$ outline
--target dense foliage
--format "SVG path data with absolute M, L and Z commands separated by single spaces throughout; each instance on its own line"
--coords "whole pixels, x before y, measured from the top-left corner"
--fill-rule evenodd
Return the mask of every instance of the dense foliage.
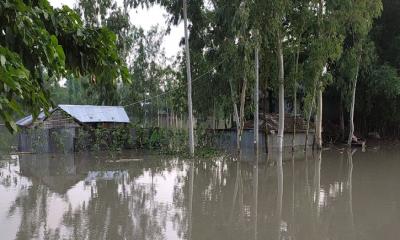
M 188 10 L 193 88 L 193 105 L 198 128 L 208 128 L 206 122 L 211 118 L 238 125 L 239 132 L 245 122 L 253 119 L 254 105 L 252 99 L 255 81 L 255 50 L 259 48 L 260 60 L 260 113 L 278 112 L 280 89 L 284 90 L 284 109 L 287 114 L 300 114 L 308 120 L 322 123 L 326 138 L 346 140 L 354 116 L 355 135 L 365 135 L 374 131 L 384 134 L 394 134 L 389 129 L 399 129 L 400 116 L 397 111 L 400 99 L 399 59 L 400 27 L 397 15 L 400 5 L 396 1 L 364 0 L 276 0 L 270 1 L 228 0 L 188 0 Z M 31 111 L 36 114 L 40 108 L 48 109 L 51 105 L 50 99 L 57 103 L 90 104 L 117 104 L 125 106 L 132 120 L 142 127 L 160 126 L 159 114 L 165 114 L 174 120 L 175 125 L 184 120 L 186 113 L 186 80 L 184 56 L 180 54 L 173 60 L 166 58 L 161 45 L 169 29 L 154 28 L 147 32 L 133 25 L 135 19 L 130 19 L 129 13 L 132 9 L 160 4 L 168 11 L 168 25 L 179 24 L 182 19 L 182 2 L 173 0 L 126 0 L 121 2 L 113 0 L 77 0 L 75 11 L 68 8 L 54 9 L 45 0 L 37 1 L 8 0 L 0 4 L 0 38 L 1 96 L 0 100 L 1 116 L 10 128 L 15 128 L 13 121 L 15 111 Z M 57 84 L 62 76 L 66 79 L 65 85 Z
M 118 55 L 115 34 L 107 28 L 95 27 L 85 27 L 77 13 L 66 6 L 60 9 L 53 9 L 47 0 L 28 1 L 18 0 L 7 0 L 0 3 L 0 114 L 7 127 L 12 131 L 16 131 L 15 118 L 14 112 L 20 113 L 25 110 L 37 115 L 41 109 L 47 110 L 51 107 L 52 103 L 49 97 L 51 86 L 57 85 L 59 80 L 68 74 L 79 76 L 86 75 L 99 94 L 106 90 L 115 87 L 118 79 L 124 80 L 128 79 L 128 73 L 124 63 Z

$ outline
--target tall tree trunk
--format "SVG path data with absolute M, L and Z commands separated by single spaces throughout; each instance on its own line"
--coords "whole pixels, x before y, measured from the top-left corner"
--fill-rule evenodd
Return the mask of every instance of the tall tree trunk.
M 345 141 L 345 130 L 344 115 L 344 111 L 343 102 L 344 101 L 340 100 L 340 104 L 339 108 L 340 112 L 340 129 L 341 133 L 340 137 L 340 141 Z
M 170 108 L 167 108 L 166 113 L 166 124 L 167 126 L 165 127 L 169 128 L 170 124 L 169 109 Z
M 146 98 L 146 94 L 144 94 L 144 128 L 147 128 L 147 109 Z M 103 104 L 104 106 L 104 101 Z
M 323 106 L 323 99 L 322 86 L 319 86 L 317 90 L 318 90 L 317 101 L 316 121 L 316 131 L 315 135 L 316 145 L 318 149 L 322 149 L 322 128 Z
M 234 112 L 233 114 L 234 120 L 236 124 L 236 148 L 239 152 L 240 148 L 240 124 L 241 126 L 239 115 L 237 104 L 235 98 L 235 92 L 234 92 L 232 80 L 228 82 L 229 83 L 231 91 L 231 96 L 233 107 Z
M 258 149 L 259 141 L 259 51 L 257 47 L 256 46 L 255 53 L 255 80 L 254 99 L 255 106 L 254 119 L 255 119 L 254 124 L 254 141 L 256 149 Z
M 269 131 L 267 121 L 267 116 L 269 112 L 269 96 L 267 84 L 268 84 L 267 80 L 265 80 L 265 83 L 263 91 L 264 93 L 264 102 L 265 100 L 264 107 L 264 112 L 263 116 L 265 121 L 265 129 L 263 129 L 264 131 L 265 143 L 265 147 L 267 154 L 268 152 L 268 139 Z
M 160 111 L 158 105 L 157 108 L 157 126 L 160 127 Z
M 312 95 L 312 100 L 311 104 L 307 118 L 307 124 L 306 131 L 305 142 L 304 151 L 307 151 L 308 143 L 309 134 L 310 124 L 311 117 L 314 107 L 315 101 L 316 85 L 317 79 L 318 78 L 314 79 L 314 85 Z
M 317 89 L 317 104 L 315 124 L 316 131 L 315 134 L 315 139 L 317 147 L 317 149 L 322 149 L 322 111 L 323 103 L 322 99 L 323 95 L 322 80 L 321 78 L 318 82 Z M 321 26 L 320 26 L 323 19 L 324 5 L 324 0 L 320 0 L 319 2 L 318 25 L 320 29 L 320 34 L 321 32 Z M 324 73 L 324 69 L 321 73 L 322 76 Z M 325 68 L 326 67 L 322 68 L 325 69 Z
M 295 70 L 294 82 L 293 89 L 293 108 L 294 120 L 293 127 L 292 146 L 292 151 L 294 151 L 295 145 L 296 128 L 297 120 L 297 82 L 298 66 L 299 62 L 300 46 L 298 46 L 296 55 Z M 299 43 L 300 45 L 300 40 Z
M 213 112 L 212 123 L 212 127 L 214 131 L 215 134 L 216 125 L 217 127 L 216 120 L 216 107 L 215 100 L 214 98 L 213 105 Z
M 243 131 L 244 127 L 244 123 L 245 105 L 246 97 L 247 83 L 247 79 L 245 70 L 243 70 L 243 82 L 241 91 L 240 104 L 240 141 Z M 246 63 L 246 56 L 244 62 Z
M 189 43 L 188 36 L 187 15 L 187 5 L 186 0 L 183 0 L 183 8 L 184 22 L 185 44 L 186 60 L 186 64 L 188 84 L 187 90 L 188 94 L 188 108 L 189 140 L 189 147 L 190 155 L 194 157 L 194 133 L 193 128 L 192 97 L 192 92 L 191 77 L 190 62 L 190 58 Z
M 240 150 L 241 142 L 241 137 L 243 132 L 244 126 L 244 115 L 246 95 L 247 85 L 247 79 L 246 74 L 244 71 L 243 82 L 240 97 L 240 108 L 238 112 L 238 107 L 235 98 L 235 94 L 232 81 L 229 81 L 230 85 L 231 92 L 231 96 L 234 110 L 234 117 L 236 124 L 236 131 L 237 129 L 236 138 L 236 147 L 238 151 Z
M 310 112 L 307 117 L 306 130 L 305 142 L 304 151 L 307 151 L 308 146 L 309 132 L 310 126 L 311 116 L 314 106 L 314 101 L 312 101 L 310 108 Z
M 180 129 L 183 129 L 183 124 L 184 120 L 181 112 L 180 117 Z
M 169 115 L 169 122 L 170 128 L 173 128 L 173 111 L 171 108 Z
M 179 126 L 178 125 L 179 123 L 178 122 L 179 118 L 178 120 L 178 115 L 179 114 L 175 113 L 175 126 L 177 130 Z
M 355 78 L 353 81 L 352 88 L 352 98 L 350 112 L 349 128 L 348 145 L 351 146 L 352 139 L 354 132 L 354 110 L 355 106 L 356 88 L 357 84 L 359 67 L 359 63 L 357 63 L 357 66 Z
M 284 89 L 284 64 L 283 51 L 282 40 L 279 32 L 278 36 L 278 40 L 277 49 L 278 56 L 279 76 L 279 114 L 278 135 L 277 134 L 278 141 L 278 150 L 281 151 L 283 150 L 284 125 L 285 115 L 285 110 Z

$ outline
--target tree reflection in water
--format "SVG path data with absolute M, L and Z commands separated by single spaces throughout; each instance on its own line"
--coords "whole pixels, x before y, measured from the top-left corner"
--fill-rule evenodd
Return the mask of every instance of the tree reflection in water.
M 184 165 L 178 160 L 161 161 L 153 160 L 137 163 L 134 167 L 125 164 L 117 165 L 102 163 L 89 164 L 86 168 L 73 173 L 65 171 L 70 159 L 65 157 L 51 156 L 44 156 L 27 155 L 21 157 L 19 163 L 14 163 L 19 169 L 8 176 L 1 174 L 1 182 L 3 186 L 12 187 L 7 183 L 7 179 L 15 179 L 14 189 L 18 190 L 18 195 L 9 209 L 9 215 L 21 213 L 21 222 L 15 239 L 163 239 L 167 238 L 166 231 L 168 223 L 181 219 L 182 212 L 176 211 L 172 217 L 170 211 L 173 207 L 174 188 L 170 188 L 170 203 L 160 202 L 156 198 L 159 187 L 154 188 L 149 180 L 151 176 L 156 176 L 159 182 L 165 178 L 172 178 L 178 187 L 182 184 L 183 177 L 179 174 L 184 174 Z M 79 197 L 69 194 L 74 189 L 77 194 L 89 193 L 88 198 L 77 204 L 70 203 L 70 198 Z M 28 187 L 20 183 L 21 179 L 30 179 Z M 83 160 L 71 156 L 74 162 Z M 59 224 L 48 222 L 54 220 L 59 221 Z M 61 219 L 54 219 L 57 215 L 61 215 Z M 19 178 L 17 171 L 24 177 Z M 58 213 L 49 212 L 50 208 Z M 77 181 L 70 181 L 77 178 L 81 179 Z M 56 226 L 54 228 L 48 227 L 48 225 Z M 69 183 L 70 187 L 65 188 Z
M 347 153 L 348 155 L 348 175 L 347 179 L 348 196 L 348 200 L 350 220 L 350 225 L 349 223 L 351 233 L 350 234 L 351 238 L 354 239 L 355 239 L 355 235 L 354 237 L 355 232 L 353 206 L 353 185 L 352 181 L 353 177 L 353 156 L 357 149 L 352 149 L 354 150 L 348 149 Z
M 253 204 L 252 209 L 253 207 L 252 215 L 253 213 L 254 231 L 254 240 L 257 240 L 258 238 L 258 186 L 259 180 L 258 175 L 259 175 L 258 171 L 259 167 L 259 162 L 260 154 L 258 148 L 256 150 L 256 157 L 254 162 L 253 171 L 253 178 L 252 176 L 253 182 Z
M 277 164 L 277 169 L 276 167 L 277 175 L 277 187 L 278 191 L 277 195 L 276 212 L 277 227 L 276 228 L 278 233 L 276 239 L 281 239 L 281 231 L 285 231 L 284 226 L 282 226 L 282 214 L 283 194 L 283 168 L 282 164 L 283 160 L 282 151 L 278 151 L 276 160 Z
M 18 160 L 0 161 L 0 194 L 4 200 L 0 203 L 7 208 L 0 209 L 0 229 L 8 239 L 175 239 L 299 239 L 357 239 L 361 229 L 377 236 L 373 230 L 366 228 L 364 223 L 377 222 L 370 218 L 358 218 L 360 212 L 367 212 L 375 208 L 375 202 L 358 196 L 368 196 L 369 191 L 384 192 L 380 185 L 369 184 L 374 188 L 360 188 L 367 167 L 358 165 L 353 170 L 353 159 L 362 156 L 367 162 L 371 154 L 357 153 L 342 154 L 333 151 L 311 153 L 257 154 L 252 158 L 242 156 L 187 160 L 140 155 L 143 160 L 125 163 L 107 162 L 104 156 L 76 156 L 24 155 Z M 396 210 L 387 211 L 383 206 L 373 213 L 383 219 L 387 216 L 396 217 Z M 395 191 L 385 195 L 394 201 L 400 198 Z M 391 167 L 382 172 L 388 173 L 400 163 L 393 160 Z M 370 164 L 375 167 L 384 167 L 371 159 Z M 398 230 L 393 225 L 388 225 L 393 233 Z M 364 239 L 375 239 L 363 234 Z M 131 156 L 138 153 L 126 152 Z M 347 164 L 342 163 L 347 156 Z M 357 176 L 352 172 L 357 168 Z M 381 173 L 380 178 L 388 177 Z

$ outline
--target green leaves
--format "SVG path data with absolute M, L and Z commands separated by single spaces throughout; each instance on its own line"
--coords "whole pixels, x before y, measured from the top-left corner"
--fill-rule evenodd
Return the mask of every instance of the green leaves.
M 372 76 L 368 82 L 369 90 L 370 94 L 376 95 L 383 94 L 386 98 L 390 99 L 394 99 L 400 95 L 400 77 L 399 77 L 396 69 L 388 65 L 384 64 L 385 65 L 380 66 L 372 72 Z
M 72 70 L 77 74 L 97 76 L 102 85 L 110 89 L 115 88 L 116 79 L 126 80 L 128 76 L 125 65 L 118 55 L 116 45 L 116 35 L 105 28 L 85 28 L 78 14 L 66 6 L 61 9 L 53 9 L 47 0 L 30 1 L 14 0 L 0 1 L 0 116 L 11 131 L 15 131 L 16 127 L 13 119 L 24 111 L 30 112 L 37 116 L 41 109 L 47 110 L 52 106 L 48 89 L 51 85 L 58 84 L 59 79 L 67 74 L 66 70 Z
M 41 91 L 41 87 L 36 81 L 31 81 L 29 71 L 24 67 L 20 58 L 17 54 L 12 52 L 4 47 L 0 46 L 0 59 L 4 59 L 0 67 L 0 88 L 2 91 L 0 93 L 0 115 L 3 119 L 7 127 L 10 131 L 15 132 L 17 128 L 13 119 L 13 115 L 18 114 L 22 114 L 22 108 L 26 103 L 32 106 L 50 106 L 46 98 L 42 98 L 36 99 L 31 97 Z

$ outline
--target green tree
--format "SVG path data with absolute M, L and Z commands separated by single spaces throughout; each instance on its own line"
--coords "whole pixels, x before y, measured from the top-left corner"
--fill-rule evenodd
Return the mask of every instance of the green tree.
M 0 78 L 2 83 L 0 89 L 0 114 L 10 131 L 15 131 L 16 127 L 13 117 L 14 112 L 20 113 L 24 110 L 31 111 L 35 117 L 42 108 L 47 111 L 51 106 L 49 87 L 69 72 L 79 75 L 90 75 L 92 84 L 104 83 L 103 85 L 113 86 L 117 78 L 127 80 L 127 71 L 123 63 L 116 53 L 116 36 L 106 28 L 85 28 L 77 14 L 66 6 L 60 9 L 53 9 L 46 0 L 32 1 L 8 0 L 0 3 L 0 32 L 4 33 L 0 35 Z
M 343 2 L 319 0 L 311 3 L 311 5 L 315 12 L 313 20 L 311 20 L 312 29 L 310 35 L 310 51 L 308 52 L 307 67 L 306 73 L 312 81 L 307 86 L 306 101 L 307 111 L 308 115 L 307 120 L 309 126 L 310 118 L 315 104 L 316 108 L 315 115 L 315 138 L 317 148 L 322 148 L 323 95 L 323 93 L 326 87 L 332 82 L 331 69 L 330 64 L 340 57 L 342 52 L 344 17 L 347 10 L 343 6 Z
M 354 64 L 349 64 L 349 69 L 348 70 L 352 75 L 350 83 L 351 85 L 351 94 L 349 128 L 348 145 L 351 145 L 354 131 L 354 117 L 355 105 L 356 89 L 360 67 L 361 59 L 365 48 L 369 47 L 368 42 L 368 35 L 372 26 L 373 20 L 381 14 L 382 6 L 381 0 L 366 0 L 362 1 L 350 1 L 349 5 L 348 5 L 352 12 L 347 20 L 347 24 L 348 40 L 346 41 L 347 45 L 345 51 L 349 59 Z

